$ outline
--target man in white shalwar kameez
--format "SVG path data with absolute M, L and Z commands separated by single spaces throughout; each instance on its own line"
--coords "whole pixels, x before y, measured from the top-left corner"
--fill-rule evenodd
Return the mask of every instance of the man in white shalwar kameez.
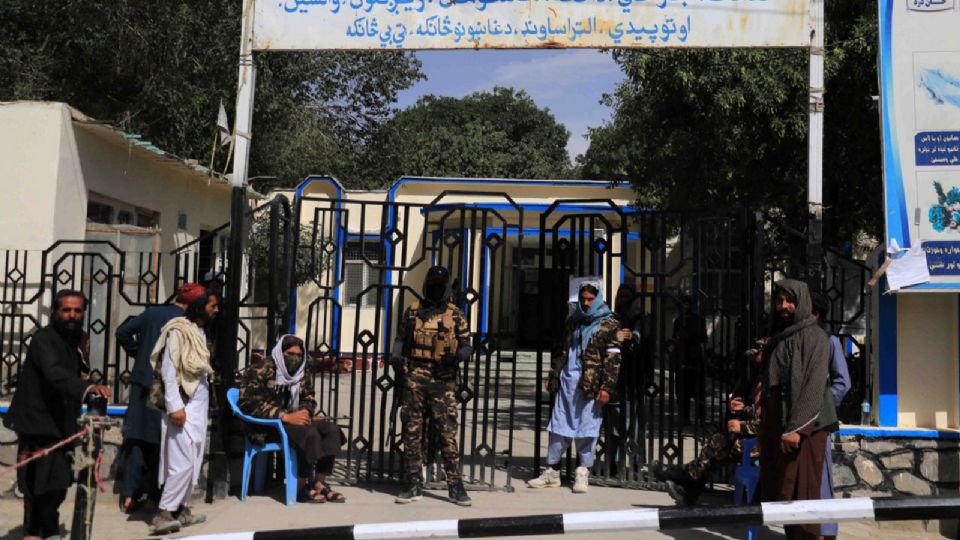
M 163 487 L 157 513 L 151 522 L 152 534 L 168 534 L 190 525 L 205 521 L 205 516 L 191 513 L 188 504 L 201 472 L 208 419 L 210 388 L 209 376 L 213 374 L 203 328 L 218 312 L 217 296 L 197 285 L 193 301 L 189 303 L 184 317 L 174 318 L 164 326 L 154 352 L 155 360 L 159 359 L 159 379 L 161 383 L 163 407 L 166 413 L 162 416 L 159 482 Z

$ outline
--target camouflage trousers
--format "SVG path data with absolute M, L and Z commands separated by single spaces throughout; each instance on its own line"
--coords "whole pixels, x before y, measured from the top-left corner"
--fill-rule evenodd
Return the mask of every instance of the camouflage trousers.
M 449 378 L 438 378 L 429 367 L 412 363 L 404 379 L 404 386 L 401 409 L 401 418 L 403 425 L 402 436 L 405 454 L 407 471 L 411 473 L 420 473 L 423 464 L 425 448 L 423 432 L 425 410 L 429 408 L 434 428 L 439 436 L 445 474 L 448 482 L 454 482 L 460 479 L 459 453 L 456 437 L 458 426 L 458 404 L 455 397 L 455 378 L 452 373 Z
M 743 438 L 729 433 L 716 433 L 704 444 L 697 458 L 685 465 L 685 469 L 691 478 L 698 481 L 714 470 L 730 464 L 739 464 L 742 458 L 743 446 Z M 754 454 L 754 458 L 758 456 L 755 445 Z

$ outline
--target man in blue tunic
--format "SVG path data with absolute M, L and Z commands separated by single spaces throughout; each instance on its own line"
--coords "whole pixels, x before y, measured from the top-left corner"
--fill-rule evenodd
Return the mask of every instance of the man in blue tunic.
M 601 426 L 603 408 L 616 391 L 620 362 L 620 352 L 618 339 L 619 323 L 603 300 L 598 286 L 587 283 L 580 287 L 576 307 L 567 319 L 562 349 L 555 350 L 552 356 L 552 369 L 545 384 L 550 392 L 556 392 L 552 416 L 547 428 L 549 435 L 547 467 L 539 477 L 529 481 L 528 486 L 532 488 L 560 487 L 559 467 L 561 456 L 571 442 L 575 443 L 580 461 L 573 488 L 573 493 L 584 493 L 588 491 L 589 469 L 593 466 L 595 449 Z
M 186 305 L 182 299 L 188 287 L 199 287 L 195 283 L 181 286 L 174 304 L 149 307 L 140 315 L 123 323 L 116 331 L 117 342 L 135 361 L 131 371 L 128 404 L 123 427 L 123 471 L 120 492 L 120 510 L 126 514 L 138 509 L 144 494 L 155 503 L 159 498 L 159 489 L 156 484 L 157 470 L 159 463 L 160 425 L 160 412 L 147 406 L 147 401 L 153 381 L 154 367 L 150 365 L 150 355 L 160 334 L 161 329 L 170 319 L 183 316 Z
M 830 334 L 830 357 L 829 380 L 830 389 L 836 406 L 840 405 L 851 386 L 851 381 L 841 342 L 837 336 Z M 832 440 L 827 441 L 821 485 L 821 499 L 834 499 L 834 488 L 832 476 Z M 825 319 L 830 309 L 830 303 L 826 297 L 818 293 L 811 293 L 811 298 L 813 305 L 813 314 L 822 327 L 826 328 Z M 826 540 L 835 540 L 838 534 L 838 523 L 833 522 L 820 524 L 820 537 Z

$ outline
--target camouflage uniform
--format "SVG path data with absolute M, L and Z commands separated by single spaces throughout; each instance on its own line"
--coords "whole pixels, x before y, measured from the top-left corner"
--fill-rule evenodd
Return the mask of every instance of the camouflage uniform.
M 282 400 L 277 390 L 276 377 L 276 368 L 271 358 L 265 358 L 260 365 L 250 367 L 244 373 L 239 396 L 238 405 L 245 414 L 258 418 L 278 419 L 284 411 Z M 306 410 L 313 416 L 318 406 L 313 390 L 307 386 L 307 376 L 300 381 L 299 400 L 299 409 Z
M 452 303 L 446 303 L 446 309 L 426 308 L 415 302 L 404 314 L 401 332 L 409 360 L 405 377 L 401 408 L 402 432 L 407 471 L 412 474 L 420 474 L 424 460 L 424 443 L 422 435 L 425 409 L 429 407 L 433 422 L 441 442 L 440 447 L 447 483 L 460 481 L 459 451 L 456 439 L 458 424 L 458 404 L 455 396 L 456 368 L 442 367 L 441 361 L 444 354 L 456 354 L 464 347 L 469 347 L 470 335 L 468 324 L 460 309 Z
M 742 460 L 743 439 L 756 437 L 759 430 L 759 419 L 740 420 L 740 432 L 736 434 L 727 432 L 714 434 L 701 449 L 700 453 L 697 458 L 685 465 L 685 470 L 693 480 L 699 480 L 703 478 L 713 470 L 728 464 L 737 464 Z M 751 459 L 757 459 L 759 455 L 759 447 L 755 445 L 751 453 Z
M 246 414 L 255 418 L 278 419 L 285 410 L 282 396 L 277 392 L 276 375 L 276 368 L 272 359 L 266 358 L 258 365 L 249 367 L 244 373 L 240 389 L 238 404 L 239 408 Z M 299 409 L 308 411 L 312 416 L 318 407 L 313 390 L 306 385 L 307 377 L 300 382 Z M 275 428 L 271 427 L 267 429 L 247 423 L 243 423 L 244 428 L 252 441 L 261 445 L 265 442 L 267 434 L 272 434 L 276 432 Z
M 756 438 L 759 432 L 760 420 L 754 405 L 757 399 L 750 399 L 749 395 L 758 396 L 762 385 L 760 379 L 754 379 L 751 384 L 741 387 L 735 395 L 746 400 L 747 404 L 739 411 L 731 415 L 732 419 L 740 420 L 740 429 L 738 433 L 723 432 L 714 434 L 702 448 L 697 458 L 687 464 L 683 467 L 693 480 L 701 480 L 711 471 L 719 467 L 729 464 L 735 464 L 741 462 L 743 450 L 743 440 L 747 438 Z M 759 445 L 754 445 L 750 455 L 751 459 L 759 459 Z
M 299 383 L 299 401 L 298 410 L 306 410 L 311 416 L 312 421 L 306 425 L 283 424 L 288 443 L 295 449 L 298 463 L 298 475 L 309 478 L 311 470 L 324 475 L 331 473 L 337 453 L 345 441 L 342 431 L 332 420 L 313 417 L 318 405 L 314 393 L 307 385 L 307 376 Z M 257 418 L 279 419 L 284 412 L 291 393 L 282 388 L 278 391 L 276 379 L 276 368 L 274 360 L 267 358 L 259 365 L 248 368 L 244 374 L 238 405 L 244 413 Z M 279 441 L 279 435 L 275 427 L 254 425 L 244 422 L 243 426 L 248 438 L 256 444 Z
M 621 327 L 616 317 L 609 317 L 601 322 L 598 330 L 581 354 L 582 370 L 578 385 L 588 401 L 594 399 L 601 389 L 605 391 L 612 397 L 616 394 L 621 358 L 617 333 Z M 552 352 L 552 364 L 547 383 L 552 392 L 559 388 L 559 377 L 567 361 L 574 329 L 568 319 L 564 334 L 564 340 Z

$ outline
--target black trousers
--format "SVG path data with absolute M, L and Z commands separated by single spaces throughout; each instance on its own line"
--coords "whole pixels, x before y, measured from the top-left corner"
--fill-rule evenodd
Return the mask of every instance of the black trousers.
M 283 428 L 290 444 L 296 450 L 298 469 L 299 477 L 310 477 L 314 471 L 324 475 L 332 473 L 337 453 L 346 440 L 338 426 L 330 420 L 319 420 L 305 426 L 300 426 L 284 424 Z M 252 437 L 263 437 L 259 441 L 279 442 L 279 436 L 274 427 L 266 428 L 259 426 L 247 426 L 248 434 Z
M 157 473 L 159 466 L 159 445 L 135 439 L 126 439 L 123 445 L 123 477 L 120 490 L 121 497 L 139 498 L 142 494 L 147 494 L 151 499 L 159 500 L 159 489 L 157 485 Z
M 59 507 L 66 498 L 67 490 L 46 491 L 43 495 L 30 495 L 24 494 L 24 521 L 23 526 L 24 536 L 37 536 L 44 538 L 60 535 L 59 518 Z
M 283 426 L 291 445 L 297 450 L 298 460 L 298 468 L 301 476 L 307 476 L 309 471 L 315 466 L 318 473 L 326 475 L 332 473 L 335 459 L 343 440 L 338 426 L 331 421 L 323 420 L 304 426 L 290 425 L 288 424 Z
M 23 527 L 25 536 L 39 536 L 43 538 L 59 535 L 59 507 L 66 498 L 67 489 L 72 481 L 72 462 L 69 448 L 62 448 L 28 464 L 17 471 L 18 486 L 24 496 L 24 518 Z M 19 438 L 18 461 L 25 459 L 35 452 L 53 445 L 56 439 L 32 437 L 23 435 Z
M 690 423 L 691 419 L 690 417 L 691 401 L 695 402 L 697 407 L 696 411 L 699 418 L 705 419 L 704 380 L 698 376 L 698 368 L 694 365 L 686 365 L 681 367 L 681 371 L 679 383 L 679 392 L 681 420 L 684 424 Z

